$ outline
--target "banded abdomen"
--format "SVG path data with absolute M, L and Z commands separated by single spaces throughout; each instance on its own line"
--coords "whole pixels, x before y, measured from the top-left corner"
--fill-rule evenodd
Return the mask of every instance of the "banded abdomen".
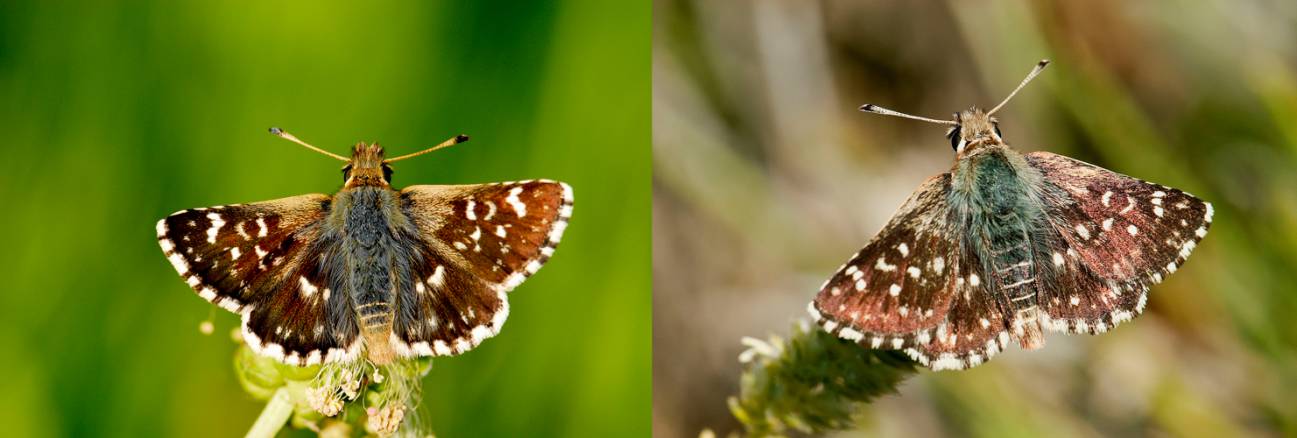
M 985 272 L 1003 312 L 1009 319 L 1006 323 L 1023 348 L 1037 348 L 1043 345 L 1043 334 L 1038 317 L 1037 297 L 1038 293 L 1037 252 L 1031 228 L 1040 216 L 1037 208 L 1030 200 L 1026 183 L 1010 161 L 1011 150 L 990 151 L 976 161 L 972 167 L 977 181 L 975 192 L 977 208 L 971 213 L 979 216 L 972 220 L 974 231 L 970 237 L 979 241 L 971 247 L 978 251 Z
M 342 257 L 345 261 L 346 290 L 363 337 L 368 358 L 374 364 L 387 364 L 395 358 L 390 339 L 395 315 L 396 276 L 401 270 L 399 245 L 392 235 L 389 214 L 394 201 L 389 189 L 375 187 L 358 187 L 339 194 L 335 203 L 335 212 L 342 221 L 346 233 L 343 239 Z

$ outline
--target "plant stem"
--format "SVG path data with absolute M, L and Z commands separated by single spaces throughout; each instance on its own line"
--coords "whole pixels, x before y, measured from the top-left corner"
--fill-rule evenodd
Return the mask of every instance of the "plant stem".
M 281 386 L 273 395 L 252 427 L 244 437 L 248 438 L 273 438 L 291 416 L 294 408 L 286 388 Z

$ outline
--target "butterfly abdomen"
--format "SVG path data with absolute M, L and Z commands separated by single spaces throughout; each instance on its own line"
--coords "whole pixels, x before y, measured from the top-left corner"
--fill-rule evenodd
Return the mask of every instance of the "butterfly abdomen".
M 969 211 L 969 232 L 965 234 L 965 246 L 978 254 L 982 268 L 981 277 L 987 280 L 1003 315 L 1008 319 L 1005 323 L 1024 348 L 1037 348 L 1043 345 L 1043 329 L 1039 322 L 1039 310 L 1037 304 L 1038 287 L 1035 232 L 1041 213 L 1038 203 L 1034 202 L 1028 186 L 1032 178 L 1026 166 L 1015 166 L 1015 161 L 1021 161 L 1021 157 L 1006 148 L 995 148 L 970 159 L 971 164 L 963 169 L 971 172 L 972 187 L 968 187 Z
M 405 252 L 391 230 L 390 206 L 396 202 L 393 194 L 389 189 L 374 187 L 360 187 L 339 193 L 337 214 L 341 215 L 346 231 L 342 251 L 346 260 L 346 288 L 362 334 L 369 360 L 377 364 L 385 364 L 396 358 L 390 342 L 395 314 L 396 279 L 405 277 L 398 270 L 408 269 L 407 264 L 399 263 Z

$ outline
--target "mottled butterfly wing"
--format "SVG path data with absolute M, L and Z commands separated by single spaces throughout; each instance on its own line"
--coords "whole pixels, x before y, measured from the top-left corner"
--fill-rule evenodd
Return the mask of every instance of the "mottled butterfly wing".
M 156 229 L 160 246 L 175 269 L 202 298 L 242 316 L 244 338 L 254 351 L 293 365 L 305 365 L 354 357 L 359 349 L 356 324 L 345 299 L 331 298 L 333 292 L 328 279 L 337 277 L 326 269 L 328 238 L 321 235 L 321 221 L 328 213 L 330 197 L 316 194 L 299 196 L 258 203 L 183 210 L 159 221 Z
M 1051 253 L 1049 267 L 1055 279 L 1041 284 L 1038 301 L 1048 318 L 1045 325 L 1052 330 L 1085 333 L 1100 333 L 1141 313 L 1146 303 L 1149 285 L 1158 283 L 1181 266 L 1210 227 L 1213 211 L 1211 205 L 1185 192 L 1140 180 L 1070 158 L 1046 152 L 1035 152 L 1025 155 L 1029 164 L 1040 171 L 1047 185 L 1042 190 L 1046 216 L 1057 233 L 1057 239 L 1066 245 Z
M 809 308 L 810 313 L 825 330 L 869 347 L 903 350 L 918 362 L 935 369 L 957 368 L 979 363 L 1002 349 L 1007 339 L 1004 320 L 995 301 L 975 268 L 980 265 L 975 254 L 963 250 L 957 229 L 948 228 L 948 224 L 963 222 L 952 220 L 947 198 L 950 188 L 950 174 L 943 174 L 925 181 L 875 238 L 838 270 L 823 286 Z
M 394 330 L 396 351 L 403 356 L 451 355 L 465 352 L 498 333 L 508 314 L 507 293 L 536 272 L 552 255 L 563 234 L 572 211 L 573 199 L 571 187 L 561 182 L 534 180 L 530 181 L 463 186 L 412 186 L 401 190 L 402 208 L 414 225 L 418 247 L 411 268 L 414 275 L 400 286 Z

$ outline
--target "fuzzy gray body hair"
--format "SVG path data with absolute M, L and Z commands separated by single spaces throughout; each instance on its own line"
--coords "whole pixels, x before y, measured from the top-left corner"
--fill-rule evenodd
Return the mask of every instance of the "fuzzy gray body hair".
M 971 150 L 961 156 L 952 172 L 951 190 L 947 200 L 951 206 L 949 222 L 954 226 L 956 241 L 960 242 L 964 254 L 976 255 L 982 271 L 991 277 L 985 280 L 993 283 L 997 302 L 1003 314 L 1018 322 L 1022 331 L 1014 334 L 1025 348 L 1043 346 L 1043 329 L 1037 322 L 1037 286 L 1044 277 L 1053 277 L 1053 272 L 1042 272 L 1040 260 L 1049 260 L 1053 235 L 1044 211 L 1041 189 L 1046 186 L 1041 175 L 1029 165 L 1021 154 L 996 141 Z
M 389 338 L 398 313 L 397 298 L 400 291 L 412 289 L 412 263 L 421 259 L 412 240 L 418 232 L 401 207 L 399 193 L 386 187 L 361 186 L 344 190 L 335 198 L 328 222 L 331 246 L 325 253 L 331 258 L 326 264 L 341 268 L 331 270 L 330 283 L 338 288 L 340 301 L 329 306 L 331 321 L 355 318 L 366 342 L 371 361 L 378 363 L 391 359 Z

